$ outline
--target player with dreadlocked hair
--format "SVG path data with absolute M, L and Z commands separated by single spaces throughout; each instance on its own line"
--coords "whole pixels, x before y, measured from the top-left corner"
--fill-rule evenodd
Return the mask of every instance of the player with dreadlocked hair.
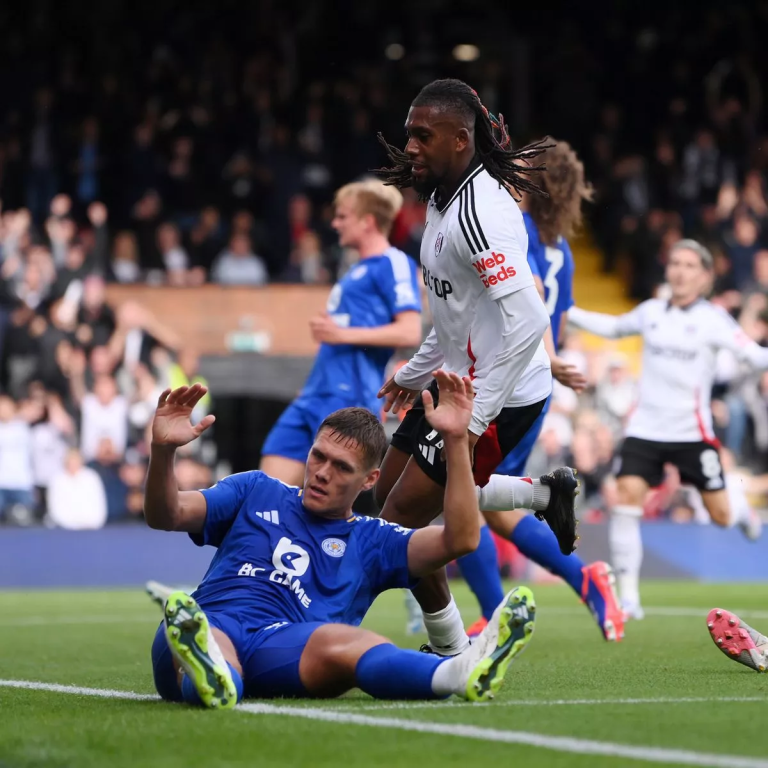
M 424 87 L 412 103 L 412 107 L 430 107 L 451 108 L 459 112 L 469 121 L 474 120 L 474 140 L 475 152 L 488 174 L 499 183 L 520 193 L 525 192 L 546 196 L 546 192 L 526 177 L 546 169 L 542 166 L 533 167 L 527 162 L 542 153 L 547 148 L 545 139 L 517 150 L 513 149 L 507 126 L 501 113 L 497 118 L 488 111 L 475 91 L 464 82 L 454 79 L 444 79 L 435 81 Z M 388 143 L 382 135 L 378 134 L 379 141 L 384 147 L 393 166 L 376 171 L 384 182 L 399 188 L 414 187 L 423 203 L 427 201 L 434 190 L 429 188 L 431 182 L 441 183 L 440 179 L 435 177 L 423 181 L 413 174 L 413 159 L 409 154 Z
M 503 118 L 490 115 L 473 89 L 459 80 L 438 80 L 425 87 L 413 102 L 406 121 L 407 143 L 403 152 L 383 142 L 394 166 L 377 171 L 386 183 L 413 189 L 429 203 L 420 259 L 434 326 L 416 355 L 387 382 L 379 394 L 385 398 L 384 409 L 396 411 L 414 401 L 391 440 L 375 491 L 383 519 L 413 528 L 426 527 L 442 510 L 447 472 L 441 435 L 428 424 L 419 392 L 430 384 L 437 367 L 474 378 L 475 395 L 468 437 L 481 511 L 531 508 L 550 525 L 564 554 L 573 551 L 575 540 L 574 497 L 578 486 L 572 469 L 561 468 L 537 480 L 490 474 L 537 420 L 552 390 L 550 361 L 542 341 L 549 319 L 527 261 L 528 237 L 514 193 L 545 194 L 530 178 L 545 169 L 527 164 L 546 149 L 544 142 L 514 151 Z M 458 609 L 450 593 L 444 571 L 420 581 L 412 592 L 422 609 L 432 651 L 445 655 L 459 654 L 469 643 Z

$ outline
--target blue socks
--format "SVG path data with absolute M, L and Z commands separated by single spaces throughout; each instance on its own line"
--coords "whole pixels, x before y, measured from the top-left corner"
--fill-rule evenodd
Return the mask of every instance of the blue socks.
M 460 558 L 457 563 L 463 577 L 479 602 L 483 617 L 489 621 L 497 606 L 502 602 L 504 595 L 497 559 L 497 552 L 490 529 L 486 524 L 481 529 L 480 542 L 477 549 L 473 552 Z
M 435 670 L 448 659 L 411 650 L 400 649 L 390 644 L 384 644 L 371 648 L 360 657 L 355 670 L 356 684 L 361 690 L 378 699 L 406 699 L 417 700 L 447 698 L 433 693 L 432 682 Z
M 181 692 L 184 702 L 197 706 L 204 706 L 191 679 L 185 674 L 182 678 Z M 228 662 L 227 662 L 231 675 L 237 691 L 237 702 L 242 701 L 244 688 L 242 678 L 235 668 Z
M 566 556 L 561 553 L 555 535 L 545 523 L 538 520 L 533 515 L 529 515 L 520 520 L 512 533 L 510 540 L 525 557 L 541 565 L 567 582 L 581 599 L 583 577 L 582 570 L 584 563 L 576 554 Z

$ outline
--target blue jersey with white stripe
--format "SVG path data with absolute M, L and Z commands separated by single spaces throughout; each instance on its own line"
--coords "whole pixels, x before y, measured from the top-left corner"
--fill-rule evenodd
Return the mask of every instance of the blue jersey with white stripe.
M 568 241 L 560 235 L 555 246 L 545 245 L 541 240 L 538 228 L 529 213 L 524 213 L 523 217 L 528 235 L 528 260 L 532 273 L 543 281 L 546 307 L 550 318 L 555 348 L 559 347 L 559 337 L 562 315 L 574 305 L 573 292 L 574 260 Z
M 392 323 L 396 315 L 405 311 L 421 311 L 421 302 L 415 262 L 400 250 L 391 247 L 384 254 L 367 258 L 351 269 L 333 288 L 328 298 L 327 311 L 340 327 L 376 327 Z M 394 351 L 394 348 L 328 344 L 322 343 L 314 365 L 302 392 L 302 396 L 344 395 L 351 402 L 377 410 L 379 406 L 376 396 L 384 381 L 385 368 Z
M 386 589 L 412 586 L 414 581 L 409 574 L 407 552 L 412 530 L 379 519 L 357 516 L 344 520 L 331 520 L 312 515 L 302 504 L 302 489 L 286 485 L 258 470 L 229 476 L 202 492 L 206 499 L 207 511 L 203 532 L 189 535 L 198 546 L 211 545 L 217 547 L 217 552 L 194 596 L 203 609 L 232 615 L 255 629 L 278 621 L 359 624 L 378 594 Z

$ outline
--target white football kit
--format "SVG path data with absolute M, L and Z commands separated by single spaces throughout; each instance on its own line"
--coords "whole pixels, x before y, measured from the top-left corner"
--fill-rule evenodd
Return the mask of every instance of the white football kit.
M 638 400 L 626 426 L 626 436 L 658 442 L 714 442 L 710 395 L 716 372 L 716 356 L 720 349 L 728 349 L 738 358 L 758 370 L 768 369 L 768 349 L 761 347 L 749 338 L 728 313 L 703 298 L 684 308 L 673 306 L 664 300 L 652 299 L 644 302 L 626 315 L 612 316 L 589 312 L 575 307 L 570 310 L 568 320 L 578 327 L 601 336 L 615 338 L 641 334 L 644 342 Z
M 552 382 L 550 364 L 542 340 L 549 318 L 536 289 L 527 258 L 527 235 L 521 211 L 509 193 L 477 162 L 469 168 L 458 189 L 446 204 L 430 200 L 420 254 L 423 275 L 433 320 L 433 328 L 417 353 L 394 377 L 402 387 L 420 389 L 430 384 L 432 371 L 440 367 L 473 378 L 476 394 L 470 431 L 481 436 L 504 407 L 523 407 L 544 401 L 551 392 Z

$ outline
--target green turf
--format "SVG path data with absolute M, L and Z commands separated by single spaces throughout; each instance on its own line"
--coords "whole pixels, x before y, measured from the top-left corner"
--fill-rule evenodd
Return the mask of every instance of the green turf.
M 606 645 L 587 612 L 564 586 L 539 586 L 534 589 L 539 607 L 536 632 L 528 650 L 511 668 L 502 695 L 488 707 L 465 706 L 374 710 L 378 704 L 358 691 L 334 702 L 277 702 L 292 707 L 312 706 L 417 722 L 456 724 L 637 745 L 767 758 L 768 754 L 768 675 L 759 675 L 727 659 L 713 646 L 703 623 L 708 609 L 715 606 L 767 612 L 749 623 L 768 628 L 768 586 L 649 583 L 642 589 L 646 605 L 701 609 L 693 616 L 653 615 L 629 625 L 624 643 Z M 321 722 L 282 715 L 203 711 L 151 701 L 110 700 L 0 686 L 0 767 L 162 766 L 166 768 L 226 766 L 407 766 L 434 768 L 456 765 L 518 765 L 595 767 L 644 764 L 627 758 L 571 754 L 536 747 L 485 741 L 454 735 L 423 734 L 368 726 Z M 161 613 L 139 592 L 0 592 L 0 678 L 153 693 L 148 649 Z M 405 638 L 402 596 L 395 592 L 381 597 L 365 624 L 402 645 L 416 647 L 424 638 Z M 658 702 L 642 704 L 519 705 L 518 701 L 687 698 L 710 699 L 702 702 Z M 463 586 L 456 586 L 455 593 L 467 621 L 475 619 L 472 600 Z M 761 698 L 757 701 L 716 702 L 718 697 Z

